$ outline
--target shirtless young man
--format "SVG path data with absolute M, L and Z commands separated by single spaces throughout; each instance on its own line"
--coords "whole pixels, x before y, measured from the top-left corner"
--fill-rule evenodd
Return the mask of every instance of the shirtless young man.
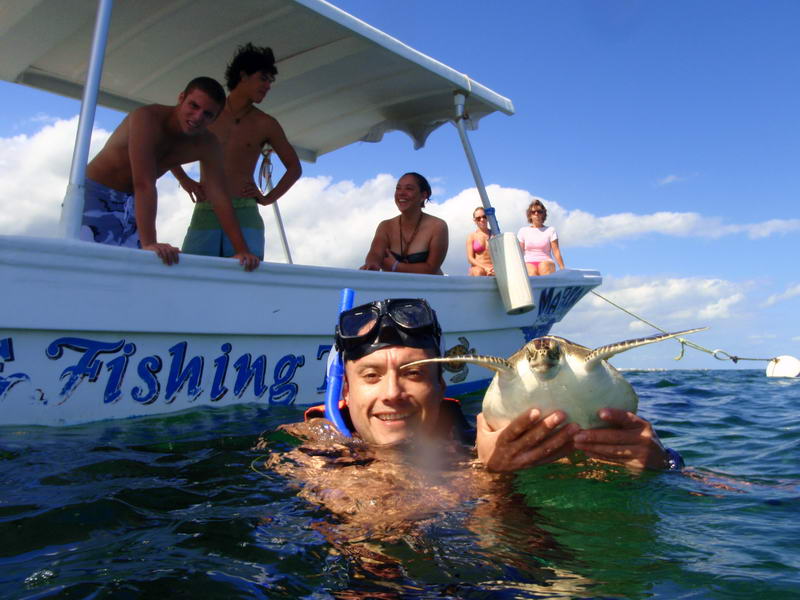
M 231 199 L 241 227 L 251 249 L 263 259 L 264 245 L 264 224 L 257 205 L 270 205 L 284 195 L 299 178 L 302 172 L 298 157 L 277 120 L 253 106 L 263 101 L 277 73 L 271 48 L 247 44 L 240 47 L 225 72 L 226 84 L 230 92 L 221 115 L 209 128 L 223 145 L 227 195 Z M 182 249 L 185 253 L 219 256 L 230 256 L 234 250 L 220 227 L 220 223 L 206 202 L 207 190 L 207 174 L 201 169 L 201 183 L 190 179 L 181 167 L 172 172 L 196 204 L 191 222 Z M 262 149 L 266 144 L 274 149 L 286 170 L 276 187 L 265 195 L 261 194 L 253 179 L 253 174 Z
M 179 165 L 199 160 L 207 176 L 207 196 L 234 243 L 235 256 L 248 272 L 257 267 L 260 261 L 247 247 L 229 201 L 225 196 L 222 150 L 214 135 L 206 130 L 224 106 L 224 91 L 217 81 L 207 77 L 200 77 L 191 81 L 180 95 L 176 106 L 152 105 L 139 108 L 128 115 L 112 134 L 103 148 L 87 166 L 85 202 L 81 238 L 90 241 L 153 250 L 167 266 L 178 262 L 179 248 L 157 241 L 156 228 L 157 197 L 156 180 L 168 170 Z

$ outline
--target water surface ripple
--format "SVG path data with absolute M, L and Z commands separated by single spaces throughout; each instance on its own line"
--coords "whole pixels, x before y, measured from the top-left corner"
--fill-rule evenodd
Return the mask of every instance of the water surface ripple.
M 217 409 L 201 408 L 173 416 L 101 423 L 69 428 L 1 427 L 0 436 L 0 597 L 7 598 L 571 598 L 738 598 L 800 596 L 800 459 L 799 440 L 800 380 L 767 379 L 760 370 L 679 371 L 629 371 L 624 374 L 640 395 L 640 414 L 653 421 L 664 442 L 682 452 L 689 467 L 682 473 L 634 475 L 611 467 L 588 479 L 582 466 L 552 465 L 523 472 L 510 481 L 505 494 L 471 499 L 395 535 L 337 537 L 340 519 L 297 496 L 298 488 L 285 476 L 250 467 L 264 463 L 253 447 L 261 432 L 301 418 L 300 410 L 251 406 Z M 479 411 L 479 399 L 472 397 L 464 401 L 471 415 Z

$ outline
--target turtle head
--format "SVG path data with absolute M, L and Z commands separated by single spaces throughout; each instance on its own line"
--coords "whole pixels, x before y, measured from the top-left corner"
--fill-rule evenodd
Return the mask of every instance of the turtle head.
M 544 337 L 542 338 L 537 338 L 528 343 L 525 348 L 525 354 L 530 370 L 539 377 L 548 378 L 555 376 L 558 370 L 563 351 L 557 340 L 550 338 Z

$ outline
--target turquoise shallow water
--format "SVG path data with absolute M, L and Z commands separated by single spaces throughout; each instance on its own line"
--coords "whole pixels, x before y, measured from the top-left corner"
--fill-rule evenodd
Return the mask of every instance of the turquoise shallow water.
M 689 467 L 684 473 L 635 475 L 609 468 L 604 480 L 575 478 L 578 467 L 553 465 L 521 473 L 512 483 L 516 492 L 495 504 L 491 517 L 469 525 L 474 505 L 439 517 L 414 535 L 392 540 L 366 540 L 399 565 L 390 573 L 365 567 L 334 547 L 319 530 L 332 516 L 298 497 L 281 477 L 257 473 L 249 466 L 261 454 L 251 449 L 260 432 L 300 418 L 300 410 L 235 407 L 221 410 L 199 409 L 178 415 L 67 428 L 1 427 L 0 441 L 0 598 L 21 598 L 710 598 L 799 597 L 800 583 L 800 380 L 767 379 L 761 371 L 675 371 L 625 373 L 640 395 L 640 413 L 654 422 L 664 442 L 682 452 Z M 468 397 L 465 407 L 474 415 L 479 401 Z

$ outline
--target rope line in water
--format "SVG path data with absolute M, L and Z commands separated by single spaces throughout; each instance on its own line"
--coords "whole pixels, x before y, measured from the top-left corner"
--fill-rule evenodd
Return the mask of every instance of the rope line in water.
M 262 477 L 269 478 L 269 475 L 266 469 L 262 471 L 259 470 L 256 465 L 260 460 L 260 463 L 264 463 L 269 456 L 270 455 L 266 454 L 257 457 L 252 460 L 250 464 L 250 469 Z
M 765 361 L 770 362 L 777 359 L 773 358 L 763 358 L 741 357 L 734 355 L 720 349 L 711 350 L 679 336 L 676 340 L 681 344 L 681 349 L 679 355 L 674 358 L 675 361 L 682 359 L 685 353 L 686 346 L 709 354 L 718 360 L 724 361 L 729 360 L 735 364 L 741 361 Z M 670 333 L 638 315 L 613 302 L 613 301 L 592 290 L 591 293 L 629 315 L 650 326 L 663 333 Z

